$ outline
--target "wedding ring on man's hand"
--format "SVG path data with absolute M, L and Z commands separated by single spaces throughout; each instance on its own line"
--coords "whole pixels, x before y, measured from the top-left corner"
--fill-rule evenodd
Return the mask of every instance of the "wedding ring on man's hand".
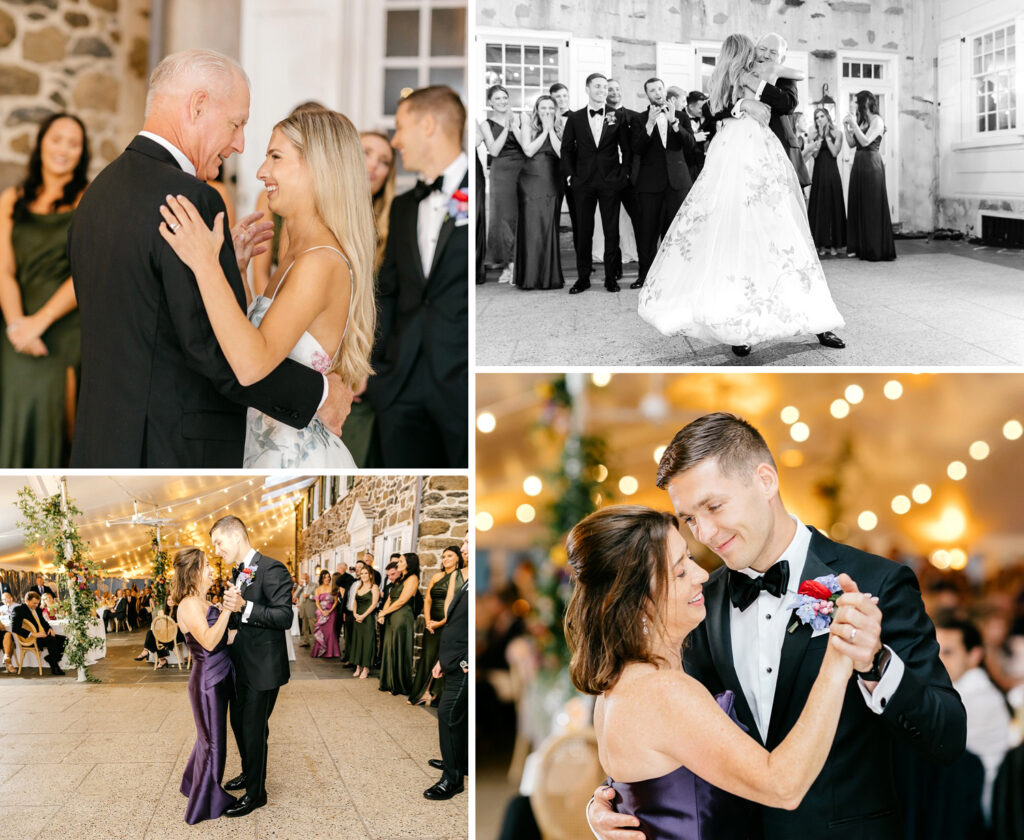
M 176 223 L 172 223 L 169 227 L 172 233 L 176 233 L 177 230 L 181 227 L 180 223 L 174 222 Z

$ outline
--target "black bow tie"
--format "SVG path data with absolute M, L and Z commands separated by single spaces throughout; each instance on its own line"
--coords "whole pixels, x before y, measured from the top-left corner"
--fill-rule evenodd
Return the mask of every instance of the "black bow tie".
M 443 190 L 443 175 L 437 178 L 436 180 L 429 184 L 421 180 L 418 180 L 412 192 L 418 201 L 421 201 L 433 192 Z
M 591 118 L 597 115 L 604 115 L 604 109 L 602 108 L 600 109 L 589 109 L 589 114 Z
M 764 575 L 752 578 L 739 571 L 729 570 L 729 594 L 733 605 L 743 611 L 755 601 L 762 590 L 779 598 L 786 590 L 789 578 L 789 566 L 788 561 L 782 560 L 773 565 Z

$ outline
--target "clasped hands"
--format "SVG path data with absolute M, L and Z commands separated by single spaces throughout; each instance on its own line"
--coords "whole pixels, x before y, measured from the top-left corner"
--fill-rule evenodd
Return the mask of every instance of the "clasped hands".
M 881 631 L 882 613 L 878 606 L 878 598 L 868 593 L 862 593 L 849 575 L 844 573 L 839 575 L 838 580 L 844 594 L 837 600 L 830 631 L 837 649 L 851 659 L 855 671 L 865 672 L 872 669 L 875 656 L 881 648 Z
M 48 349 L 42 340 L 41 336 L 45 330 L 45 326 L 33 315 L 23 317 L 10 323 L 6 329 L 8 339 L 17 352 L 34 357 L 48 356 Z
M 222 603 L 225 609 L 231 612 L 239 612 L 244 606 L 245 600 L 241 595 L 239 590 L 233 583 L 229 583 L 227 589 L 224 594 Z

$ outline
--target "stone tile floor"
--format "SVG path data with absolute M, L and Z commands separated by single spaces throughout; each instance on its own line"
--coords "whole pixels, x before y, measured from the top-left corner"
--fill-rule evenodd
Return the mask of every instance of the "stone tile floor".
M 825 257 L 822 262 L 834 299 L 847 324 L 836 332 L 848 343 L 845 351 L 821 347 L 813 335 L 759 345 L 747 358 L 734 357 L 729 347 L 683 337 L 665 338 L 640 319 L 636 311 L 639 292 L 626 288 L 636 277 L 637 263 L 626 264 L 620 292 L 612 295 L 603 289 L 603 269 L 596 265 L 590 291 L 570 297 L 567 289 L 576 279 L 573 254 L 563 247 L 562 258 L 566 287 L 561 290 L 525 292 L 496 282 L 497 272 L 488 271 L 488 282 L 476 287 L 476 359 L 480 366 L 644 365 L 667 366 L 986 366 L 999 367 L 1024 365 L 1024 253 L 957 242 L 897 240 L 898 260 L 890 263 L 869 263 L 854 259 Z
M 307 648 L 297 647 L 291 681 L 281 690 L 270 724 L 268 779 L 269 804 L 246 817 L 185 825 L 185 799 L 177 789 L 196 734 L 185 688 L 189 673 L 176 668 L 156 670 L 131 660 L 141 649 L 143 633 L 109 635 L 106 658 L 90 669 L 102 684 L 77 683 L 72 676 L 58 678 L 25 669 L 22 676 L 0 674 L 0 840 L 64 837 L 86 840 L 103 838 L 263 840 L 267 838 L 337 839 L 468 838 L 468 792 L 445 802 L 430 802 L 421 795 L 440 775 L 426 761 L 438 755 L 436 713 L 377 690 L 377 679 L 356 680 L 335 661 L 310 659 Z M 237 749 L 229 732 L 226 779 L 240 772 Z

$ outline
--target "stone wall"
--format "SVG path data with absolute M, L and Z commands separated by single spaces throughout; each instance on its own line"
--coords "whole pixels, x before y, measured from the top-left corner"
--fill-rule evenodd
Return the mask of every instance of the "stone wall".
M 840 68 L 836 52 L 845 49 L 861 49 L 899 55 L 900 137 L 900 211 L 903 230 L 932 230 L 937 213 L 936 116 L 937 4 L 932 0 L 710 0 L 681 0 L 622 3 L 618 0 L 582 0 L 573 4 L 548 0 L 508 3 L 497 0 L 477 0 L 477 24 L 486 27 L 570 31 L 575 37 L 612 39 L 612 66 L 608 71 L 622 83 L 625 106 L 636 109 L 646 107 L 642 82 L 656 70 L 656 42 L 720 41 L 737 31 L 754 36 L 774 30 L 788 40 L 790 49 L 809 52 L 809 87 L 813 100 L 819 98 L 826 82 L 834 99 L 838 92 Z
M 51 113 L 67 110 L 82 118 L 88 131 L 92 156 L 91 176 L 117 156 L 141 125 L 148 65 L 150 0 L 0 0 L 0 190 L 22 179 L 39 122 Z

